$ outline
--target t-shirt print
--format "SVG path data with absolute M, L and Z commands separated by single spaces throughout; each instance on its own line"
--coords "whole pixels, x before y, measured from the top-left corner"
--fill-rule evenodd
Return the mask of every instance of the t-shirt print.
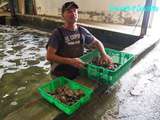
M 78 33 L 75 34 L 63 37 L 65 38 L 65 43 L 68 45 L 73 45 L 80 44 L 80 34 Z

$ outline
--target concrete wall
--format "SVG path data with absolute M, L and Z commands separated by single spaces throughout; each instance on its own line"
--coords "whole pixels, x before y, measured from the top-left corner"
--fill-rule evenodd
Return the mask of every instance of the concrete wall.
M 86 28 L 96 37 L 100 40 L 101 40 L 105 47 L 113 48 L 119 50 L 121 50 L 127 47 L 132 44 L 138 40 L 139 40 L 139 37 L 137 36 L 132 35 L 128 34 L 120 33 L 112 31 L 105 30 L 101 28 L 99 28 L 92 26 L 86 26 L 88 25 L 84 26 Z M 40 16 L 24 15 L 17 15 L 18 20 L 20 25 L 27 26 L 39 29 L 40 30 L 46 31 L 51 33 L 53 29 L 63 24 L 63 22 L 59 20 L 55 20 L 44 17 L 44 18 Z
M 110 6 L 118 7 L 123 6 L 143 6 L 145 2 L 145 0 L 85 0 L 87 1 L 79 0 L 74 0 L 79 6 L 80 7 L 79 12 L 79 18 L 84 20 L 88 20 L 97 22 L 110 23 L 116 24 L 133 25 L 137 25 L 135 24 L 141 25 L 143 14 L 143 12 L 139 11 L 140 12 L 128 11 L 130 12 L 121 11 L 111 12 L 110 10 Z M 60 16 L 61 16 L 61 7 L 64 2 L 68 1 L 70 0 L 36 0 L 36 4 L 37 12 L 39 15 Z

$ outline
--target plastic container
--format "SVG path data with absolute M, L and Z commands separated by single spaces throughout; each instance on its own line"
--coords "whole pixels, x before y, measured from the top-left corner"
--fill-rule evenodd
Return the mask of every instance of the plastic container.
M 38 90 L 42 97 L 48 101 L 49 103 L 53 104 L 59 108 L 61 110 L 67 114 L 70 115 L 73 113 L 84 104 L 88 102 L 90 99 L 93 92 L 93 90 L 82 85 L 68 79 L 64 77 L 59 77 L 39 87 Z M 58 88 L 63 86 L 66 85 L 71 89 L 74 90 L 79 89 L 83 91 L 85 95 L 84 97 L 80 98 L 81 99 L 77 101 L 77 102 L 70 106 L 63 103 L 62 102 L 51 95 L 48 93 L 52 92 Z
M 132 64 L 134 60 L 134 56 L 131 54 L 127 54 L 129 53 L 122 52 L 115 50 L 107 48 L 105 50 L 107 54 L 111 57 L 114 63 L 116 63 L 121 64 L 114 70 L 109 70 L 109 69 L 98 66 L 91 64 L 92 59 L 95 57 L 100 56 L 100 52 L 99 54 L 98 50 L 93 51 L 81 57 L 81 61 L 82 60 L 88 64 L 85 70 L 82 71 L 85 72 L 90 79 L 94 79 L 104 83 L 104 84 L 108 84 L 111 85 L 115 83 L 124 73 L 128 71 Z

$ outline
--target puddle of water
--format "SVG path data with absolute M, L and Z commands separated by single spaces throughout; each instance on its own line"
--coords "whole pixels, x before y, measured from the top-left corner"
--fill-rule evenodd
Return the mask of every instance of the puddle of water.
M 2 119 L 10 113 L 20 108 L 26 102 L 35 97 L 34 94 L 37 90 L 38 86 L 51 79 L 48 73 L 50 65 L 48 63 L 45 58 L 46 51 L 45 46 L 49 38 L 45 36 L 35 32 L 29 31 L 28 33 L 27 27 L 22 27 L 0 26 L 0 108 L 1 110 L 0 115 L 0 119 Z
M 30 33 L 25 31 L 25 29 L 29 29 L 28 28 L 20 26 L 21 27 L 16 27 L 4 26 L 0 26 L 0 51 L 3 51 L 1 52 L 0 53 L 0 70 L 5 72 L 6 73 L 12 73 L 22 69 L 25 69 L 31 66 L 35 66 L 44 67 L 45 69 L 49 69 L 49 65 L 48 65 L 46 60 L 45 59 L 45 55 L 46 49 L 45 51 L 45 46 L 48 40 L 48 37 L 46 37 L 34 32 L 34 35 L 31 30 Z M 5 74 L 3 73 L 1 73 L 0 77 L 2 77 L 2 74 Z

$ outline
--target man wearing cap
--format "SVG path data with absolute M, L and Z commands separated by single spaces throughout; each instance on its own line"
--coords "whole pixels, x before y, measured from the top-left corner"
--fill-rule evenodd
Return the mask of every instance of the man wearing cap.
M 79 8 L 77 4 L 71 1 L 72 2 L 66 2 L 62 7 L 62 16 L 64 20 L 64 25 L 55 29 L 49 40 L 47 44 L 47 60 L 51 62 L 51 75 L 56 77 L 60 76 L 64 76 L 68 78 L 73 79 L 79 74 L 79 69 L 83 69 L 85 63 L 80 60 L 79 57 L 83 55 L 84 49 L 84 45 L 86 45 L 90 46 L 99 50 L 101 54 L 101 58 L 100 62 L 103 63 L 105 62 L 110 64 L 112 61 L 111 59 L 105 52 L 103 44 L 92 35 L 88 30 L 81 26 L 77 25 L 78 15 L 78 8 Z

